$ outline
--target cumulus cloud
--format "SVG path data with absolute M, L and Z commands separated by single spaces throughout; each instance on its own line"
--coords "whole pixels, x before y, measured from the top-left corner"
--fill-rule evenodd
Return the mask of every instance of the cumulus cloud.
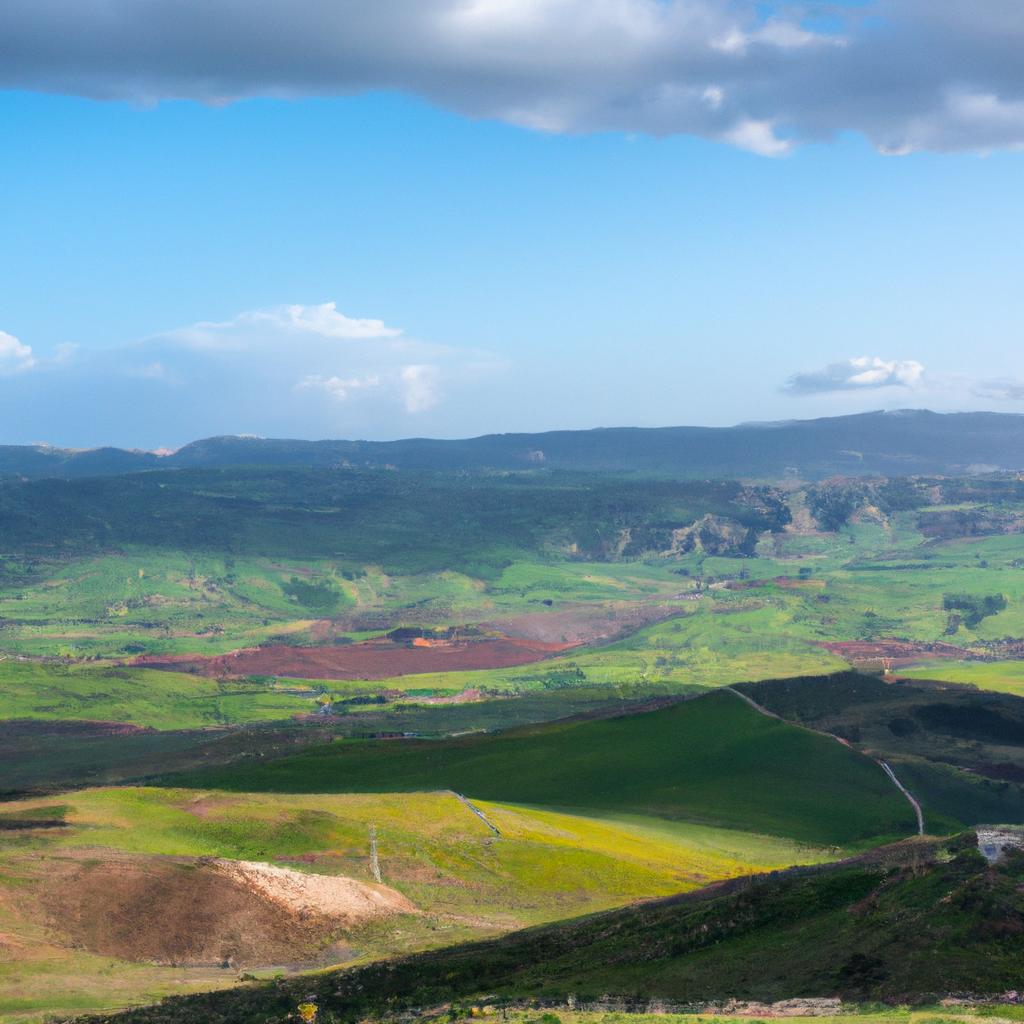
M 146 102 L 182 97 L 217 103 L 248 97 L 337 96 L 375 89 L 407 91 L 471 116 L 494 118 L 548 132 L 625 131 L 657 134 L 689 133 L 777 156 L 799 141 L 828 139 L 843 131 L 861 131 L 883 152 L 983 150 L 1024 146 L 1024 5 L 1018 0 L 884 0 L 822 5 L 744 0 L 267 0 L 252 5 L 233 0 L 6 0 L 0 8 L 0 86 Z
M 844 391 L 852 392 L 874 390 L 891 387 L 918 388 L 924 381 L 924 366 L 915 360 L 885 360 L 878 357 L 862 356 L 831 364 L 820 370 L 795 374 L 785 384 L 783 390 L 790 395 L 799 396 Z
M 30 369 L 36 364 L 31 347 L 22 343 L 18 338 L 0 329 L 0 374 L 8 374 L 21 372 Z
M 504 361 L 485 351 L 441 345 L 412 337 L 380 320 L 354 318 L 341 313 L 333 302 L 316 305 L 290 305 L 246 311 L 226 321 L 204 321 L 114 348 L 99 350 L 62 346 L 52 358 L 34 359 L 30 347 L 0 332 L 0 406 L 12 422 L 39 423 L 33 431 L 45 430 L 49 411 L 59 407 L 63 416 L 99 430 L 130 415 L 132 433 L 176 441 L 243 430 L 278 436 L 385 436 L 427 431 L 431 421 L 422 419 L 443 404 L 443 397 L 476 387 L 482 379 L 505 368 Z M 117 430 L 99 437 L 124 436 L 124 425 Z M 18 370 L 17 386 L 8 379 Z
M 331 338 L 350 339 L 389 338 L 397 337 L 403 333 L 402 329 L 387 326 L 380 319 L 350 318 L 339 312 L 334 301 L 317 305 L 288 305 L 270 309 L 241 314 L 233 323 L 238 324 L 269 324 L 280 329 L 309 333 Z

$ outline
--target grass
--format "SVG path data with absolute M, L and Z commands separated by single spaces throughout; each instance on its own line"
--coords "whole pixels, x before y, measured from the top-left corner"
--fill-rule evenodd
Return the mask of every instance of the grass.
M 383 704 L 355 705 L 329 718 L 263 722 L 226 726 L 212 723 L 202 728 L 145 729 L 126 733 L 90 719 L 77 721 L 21 719 L 0 724 L 0 762 L 3 766 L 1 795 L 18 796 L 88 785 L 134 782 L 203 764 L 207 766 L 278 756 L 312 743 L 326 743 L 333 737 L 408 734 L 433 737 L 497 730 L 582 715 L 623 711 L 644 706 L 651 695 L 644 690 L 591 686 L 583 688 L 524 693 L 512 699 L 499 698 L 447 705 L 399 701 Z M 293 697 L 299 710 L 308 710 L 312 700 L 299 694 Z M 154 720 L 166 725 L 167 707 L 159 707 Z M 190 722 L 194 707 L 186 702 L 186 721 Z
M 0 929 L 16 951 L 0 968 L 0 1021 L 36 1021 L 49 1014 L 93 1011 L 154 1000 L 166 994 L 235 984 L 234 971 L 133 964 L 61 946 L 42 922 L 15 910 L 17 889 L 46 883 L 47 867 L 71 859 L 101 860 L 113 856 L 209 856 L 260 860 L 372 882 L 369 860 L 369 825 L 376 827 L 383 880 L 412 899 L 425 916 L 361 929 L 353 938 L 362 959 L 439 946 L 693 888 L 713 880 L 825 859 L 828 851 L 770 837 L 727 830 L 638 819 L 612 821 L 488 802 L 478 805 L 502 832 L 500 841 L 452 794 L 325 796 L 231 795 L 189 790 L 107 788 L 81 791 L 52 799 L 0 805 L 0 815 L 63 816 L 69 827 L 52 831 L 0 833 Z
M 191 675 L 140 668 L 46 663 L 8 660 L 0 663 L 0 717 L 14 719 L 29 718 L 47 721 L 108 721 L 160 729 L 179 729 L 275 721 L 316 710 L 316 691 L 294 692 L 269 680 L 224 682 Z
M 929 662 L 900 669 L 899 676 L 915 679 L 939 680 L 973 686 L 979 689 L 1024 697 L 1024 661 L 977 662 L 951 661 L 943 659 L 935 659 Z
M 758 714 L 733 694 L 714 693 L 658 711 L 598 721 L 550 725 L 493 736 L 426 742 L 338 742 L 267 763 L 185 774 L 179 781 L 189 785 L 238 791 L 307 792 L 393 792 L 448 788 L 481 799 L 618 814 L 633 813 L 785 836 L 802 842 L 843 845 L 910 833 L 913 823 L 910 808 L 873 762 L 825 737 Z
M 963 825 L 1024 822 L 1024 701 L 1011 695 L 991 693 L 959 685 L 925 685 L 851 672 L 826 677 L 771 680 L 741 685 L 740 690 L 783 718 L 839 736 L 856 747 L 891 762 L 902 780 L 920 801 L 933 832 L 952 831 Z
M 941 845 L 913 842 L 866 861 L 799 871 L 530 930 L 495 940 L 289 984 L 255 987 L 171 1002 L 129 1014 L 124 1024 L 167 1024 L 200 1019 L 218 1024 L 261 1024 L 282 1021 L 300 998 L 315 993 L 323 1019 L 331 1023 L 394 1017 L 403 1010 L 452 1004 L 456 1014 L 473 1005 L 576 1000 L 585 1005 L 607 997 L 650 1004 L 651 1000 L 690 1004 L 731 999 L 769 1001 L 797 997 L 839 996 L 850 1002 L 875 1002 L 932 1007 L 948 992 L 988 994 L 1009 991 L 1017 981 L 1024 940 L 1023 856 L 1011 857 L 991 870 L 979 855 L 972 835 Z M 945 1009 L 930 1019 L 936 1024 L 962 1015 Z
M 614 1003 L 603 1009 L 583 1010 L 569 1008 L 568 1004 L 554 1007 L 547 1011 L 540 1009 L 502 1009 L 502 1020 L 514 1024 L 765 1024 L 763 1015 L 759 1016 L 756 1007 L 749 1007 L 746 1012 L 721 1012 L 724 1008 L 709 1006 L 705 1012 L 667 1012 L 662 1008 L 667 1004 L 662 1000 L 650 1000 L 654 1005 L 650 1013 L 616 1010 Z M 817 1014 L 813 1017 L 815 1024 L 968 1024 L 982 1017 L 992 1023 L 1019 1019 L 1019 1006 L 999 1004 L 948 1007 L 940 1005 L 918 1008 L 861 1006 L 855 1003 L 843 1004 L 839 1015 Z M 557 1021 L 546 1019 L 543 1013 L 552 1011 Z

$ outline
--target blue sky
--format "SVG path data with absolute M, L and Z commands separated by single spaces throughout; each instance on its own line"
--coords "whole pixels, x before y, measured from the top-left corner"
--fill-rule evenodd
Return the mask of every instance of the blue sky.
M 0 443 L 171 446 L 214 433 L 382 438 L 630 424 L 729 423 L 898 407 L 1024 409 L 1020 238 L 1024 236 L 1024 158 L 1013 139 L 961 137 L 962 119 L 887 146 L 865 120 L 773 128 L 772 141 L 717 125 L 668 130 L 633 113 L 619 125 L 559 96 L 559 123 L 462 102 L 473 82 L 456 81 L 436 95 L 420 87 L 269 98 L 250 84 L 237 96 L 180 98 L 183 86 L 124 89 L 38 80 L 27 73 L 0 94 Z

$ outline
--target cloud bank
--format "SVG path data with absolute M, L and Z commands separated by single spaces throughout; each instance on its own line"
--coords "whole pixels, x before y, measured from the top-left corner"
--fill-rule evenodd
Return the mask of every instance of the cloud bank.
M 786 393 L 796 396 L 821 394 L 844 391 L 867 391 L 893 387 L 916 388 L 922 385 L 924 378 L 924 366 L 915 360 L 885 360 L 878 357 L 862 356 L 831 364 L 820 370 L 795 374 L 787 381 L 783 388 Z
M 756 3 L 752 0 L 414 0 L 203 0 L 6 0 L 0 7 L 0 86 L 141 102 L 183 97 L 216 104 L 248 97 L 339 96 L 373 89 L 410 92 L 468 116 L 492 118 L 547 132 L 629 131 L 662 135 L 688 133 L 770 155 L 779 155 L 800 141 L 827 140 L 846 130 L 862 133 L 882 152 L 985 150 L 1024 147 L 1024 5 L 1018 0 L 865 0 L 861 3 Z
M 105 443 L 111 439 L 143 437 L 153 444 L 177 444 L 196 437 L 245 431 L 282 436 L 406 436 L 438 428 L 429 415 L 505 367 L 504 360 L 485 351 L 439 345 L 411 337 L 380 320 L 349 318 L 333 302 L 316 305 L 288 305 L 244 312 L 225 322 L 204 321 L 115 348 L 86 350 L 63 345 L 52 358 L 34 358 L 31 347 L 0 331 L 0 403 L 7 428 L 23 431 L 21 441 L 50 436 L 53 409 L 60 409 L 62 423 L 77 423 L 78 443 Z

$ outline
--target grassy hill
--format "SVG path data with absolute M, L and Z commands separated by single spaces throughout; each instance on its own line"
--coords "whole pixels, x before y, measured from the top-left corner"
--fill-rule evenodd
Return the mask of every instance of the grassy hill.
M 909 683 L 851 672 L 827 676 L 771 680 L 742 684 L 736 688 L 787 720 L 841 736 L 857 748 L 890 761 L 936 825 L 945 818 L 967 824 L 1024 822 L 1024 699 L 1012 695 L 979 691 L 969 687 L 939 683 Z
M 946 993 L 1000 994 L 1017 985 L 1024 946 L 1024 857 L 1016 855 L 990 870 L 969 835 L 940 846 L 912 842 L 859 861 L 725 885 L 616 912 L 518 933 L 503 939 L 340 974 L 165 1003 L 117 1018 L 125 1024 L 170 1024 L 201 1020 L 209 1024 L 259 1024 L 284 1020 L 299 1001 L 315 993 L 324 1019 L 338 1022 L 392 1014 L 404 1007 L 430 1007 L 453 1000 L 498 1002 L 538 998 L 594 1000 L 605 994 L 683 1002 L 735 998 L 764 1000 L 839 995 L 850 1000 L 935 1001 Z
M 850 845 L 910 834 L 915 826 L 911 809 L 874 762 L 818 734 L 760 715 L 732 693 L 722 690 L 660 710 L 595 721 L 559 723 L 494 735 L 431 741 L 343 741 L 316 747 L 283 759 L 183 775 L 174 784 L 239 791 L 310 792 L 408 792 L 438 789 L 454 790 L 476 798 L 558 808 L 579 808 L 606 815 L 639 814 L 767 833 L 818 844 Z
M 500 838 L 454 793 L 303 796 L 134 788 L 104 788 L 0 805 L 0 1022 L 30 1020 L 152 1001 L 170 993 L 237 985 L 240 971 L 260 976 L 444 946 L 698 887 L 710 881 L 824 859 L 829 852 L 750 833 L 651 820 L 611 821 L 487 802 L 476 806 L 501 833 Z M 209 884 L 211 858 L 266 863 L 317 878 L 338 876 L 372 886 L 371 826 L 374 831 L 382 884 L 408 900 L 417 911 L 354 926 L 327 925 L 309 933 L 315 918 L 289 916 L 253 897 L 241 900 Z M 214 958 L 203 936 L 216 931 Z

